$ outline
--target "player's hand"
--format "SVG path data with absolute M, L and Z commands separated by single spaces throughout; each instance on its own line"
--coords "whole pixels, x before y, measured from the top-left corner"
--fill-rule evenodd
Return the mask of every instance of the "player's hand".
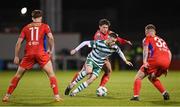
M 146 61 L 143 65 L 146 70 L 149 66 L 149 63 L 147 62 Z
M 47 50 L 47 54 L 48 53 L 51 58 L 53 54 L 52 51 L 48 50 Z
M 18 66 L 19 62 L 19 57 L 15 56 L 14 60 L 14 64 L 17 64 Z
M 131 41 L 127 41 L 128 44 L 132 46 L 132 42 Z
M 52 54 L 52 51 L 48 50 L 47 51 L 48 54 Z
M 133 65 L 130 61 L 126 61 L 125 63 L 130 66 L 134 66 Z
M 73 55 L 76 53 L 76 50 L 74 49 L 70 51 L 70 54 Z

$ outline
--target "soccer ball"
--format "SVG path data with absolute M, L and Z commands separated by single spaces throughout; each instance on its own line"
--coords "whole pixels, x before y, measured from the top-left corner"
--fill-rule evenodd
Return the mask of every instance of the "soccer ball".
M 100 86 L 96 91 L 96 95 L 99 96 L 107 96 L 107 88 L 105 87 Z

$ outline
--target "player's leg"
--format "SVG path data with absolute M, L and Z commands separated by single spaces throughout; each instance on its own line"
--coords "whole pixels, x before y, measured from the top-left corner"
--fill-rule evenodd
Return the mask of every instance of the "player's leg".
M 166 58 L 164 57 L 160 58 L 161 60 L 156 61 L 156 66 L 159 66 L 154 68 L 154 72 L 150 74 L 148 78 L 150 81 L 154 86 L 158 91 L 159 89 L 159 91 L 163 96 L 164 100 L 169 100 L 170 98 L 169 94 L 168 93 L 165 88 L 157 77 L 159 77 L 163 74 L 164 74 L 166 75 L 168 71 L 169 66 L 171 61 L 171 57 L 169 56 L 170 58 L 169 59 L 167 58 L 168 56 Z
M 139 101 L 139 97 L 141 86 L 141 82 L 146 76 L 146 75 L 143 71 L 142 72 L 143 68 L 142 66 L 139 71 L 137 73 L 134 80 L 134 89 L 133 87 L 134 96 L 129 100 Z
M 62 100 L 59 94 L 58 89 L 57 79 L 54 72 L 52 63 L 50 59 L 50 57 L 48 53 L 45 52 L 41 54 L 36 54 L 35 56 L 36 60 L 44 71 L 45 71 L 49 79 L 51 88 L 53 89 L 53 93 L 54 95 L 55 101 L 60 101 Z
M 83 69 L 82 67 L 81 71 L 80 71 L 75 73 L 72 80 L 71 79 L 71 84 L 74 80 L 75 82 L 75 80 L 78 76 L 80 72 L 84 70 Z
M 163 72 L 164 71 L 159 70 L 155 73 L 153 73 L 148 76 L 149 81 L 153 84 L 156 89 L 159 90 L 159 91 L 162 95 L 164 99 L 165 100 L 169 100 L 170 98 L 169 94 L 168 93 L 165 88 L 157 77 L 161 76 Z
M 88 59 L 87 59 L 82 69 L 82 71 L 80 71 L 76 79 L 72 82 L 70 84 L 65 90 L 65 95 L 69 95 L 69 94 L 73 87 L 87 75 L 92 73 L 92 71 L 90 70 L 87 71 L 87 65 L 93 67 L 92 61 Z
M 101 79 L 101 81 L 99 85 L 100 86 L 105 86 L 106 84 L 109 80 L 110 76 L 112 72 L 112 69 L 110 61 L 107 59 L 105 62 L 105 63 L 103 67 L 104 73 Z
M 72 80 L 71 79 L 71 84 L 74 80 L 75 82 L 75 80 L 79 74 L 79 72 L 75 72 L 75 73 Z
M 101 70 L 99 67 L 100 66 L 98 66 L 92 62 L 88 64 L 85 64 L 85 68 L 89 75 L 90 73 L 91 75 L 91 77 L 87 79 L 88 80 L 84 82 L 77 87 L 70 95 L 70 96 L 74 96 L 78 93 L 86 88 L 98 77 Z
M 4 96 L 3 101 L 8 101 L 9 97 L 13 92 L 18 84 L 19 81 L 25 72 L 26 69 L 31 69 L 33 67 L 34 63 L 33 55 L 25 55 L 22 60 L 15 75 L 12 79 L 7 91 L 6 95 Z
M 62 99 L 59 94 L 58 89 L 57 80 L 55 74 L 53 70 L 53 67 L 51 62 L 49 59 L 48 63 L 47 63 L 42 67 L 44 71 L 45 71 L 49 78 L 51 87 L 53 90 L 54 96 L 56 101 L 61 101 Z
M 12 78 L 9 86 L 7 90 L 6 94 L 3 98 L 2 100 L 3 102 L 7 102 L 8 101 L 11 94 L 13 93 L 19 82 L 19 81 L 23 75 L 25 71 L 25 69 L 19 66 L 17 71 L 13 78 Z
M 96 75 L 92 74 L 90 78 L 84 82 L 79 85 L 70 95 L 71 96 L 75 96 L 75 95 L 83 90 L 89 86 L 97 77 Z
M 84 65 L 82 69 L 80 72 L 79 72 L 77 76 L 74 80 L 75 81 L 73 81 L 69 84 L 65 90 L 65 95 L 69 95 L 70 92 L 73 87 L 80 81 L 88 74 L 86 71 Z

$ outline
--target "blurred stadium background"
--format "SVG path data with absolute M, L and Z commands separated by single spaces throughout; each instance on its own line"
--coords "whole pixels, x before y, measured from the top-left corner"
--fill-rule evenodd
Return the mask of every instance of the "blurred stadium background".
M 54 63 L 57 70 L 66 70 L 79 69 L 82 65 L 90 49 L 84 47 L 79 54 L 73 57 L 69 55 L 69 50 L 78 45 L 81 41 L 93 39 L 94 34 L 98 28 L 98 21 L 102 18 L 106 18 L 111 21 L 112 25 L 110 29 L 118 33 L 121 37 L 132 41 L 133 45 L 132 47 L 127 45 L 121 47 L 129 60 L 131 60 L 135 65 L 137 69 L 141 63 L 142 55 L 142 49 L 141 44 L 144 37 L 144 26 L 152 22 L 157 28 L 157 34 L 163 37 L 167 42 L 173 54 L 172 64 L 170 70 L 180 70 L 180 41 L 179 37 L 180 33 L 180 16 L 179 12 L 180 6 L 178 1 L 161 1 L 153 0 L 149 1 L 143 0 L 113 0 L 109 1 L 99 0 L 4 0 L 0 5 L 0 51 L 0 67 L 1 71 L 9 69 L 15 69 L 18 67 L 12 63 L 14 56 L 14 47 L 18 36 L 22 27 L 31 21 L 31 11 L 35 9 L 40 9 L 44 11 L 44 22 L 48 23 L 52 29 L 53 33 L 55 37 L 55 54 L 54 61 L 57 63 Z M 113 69 L 119 70 L 124 69 L 130 69 L 119 59 L 118 55 L 115 54 L 111 57 L 112 61 Z M 21 15 L 21 10 L 23 7 L 27 7 L 27 13 Z M 38 66 L 34 66 L 34 68 L 38 68 Z

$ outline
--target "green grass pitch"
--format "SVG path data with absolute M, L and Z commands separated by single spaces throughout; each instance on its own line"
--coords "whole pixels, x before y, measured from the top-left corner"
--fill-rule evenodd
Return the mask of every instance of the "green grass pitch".
M 64 101 L 62 102 L 53 102 L 53 95 L 51 87 L 50 89 L 49 81 L 45 73 L 41 71 L 27 71 L 20 82 L 19 82 L 18 86 L 11 97 L 10 102 L 6 103 L 0 102 L 0 106 L 4 105 L 11 106 L 11 105 L 18 106 L 73 106 L 173 106 L 180 105 L 180 72 L 173 71 L 175 72 L 170 71 L 166 77 L 162 76 L 160 79 L 161 81 L 167 89 L 170 94 L 170 101 L 163 101 L 161 94 L 154 88 L 147 78 L 144 79 L 142 83 L 142 88 L 139 102 L 135 102 L 129 101 L 133 94 L 133 80 L 136 72 L 132 71 L 114 71 L 111 76 L 110 80 L 106 86 L 108 90 L 108 95 L 105 97 L 97 97 L 95 93 L 99 83 L 102 76 L 102 71 L 99 78 L 92 84 L 88 88 L 84 90 L 75 97 L 65 96 L 64 91 L 69 82 L 72 78 L 75 72 L 71 71 L 62 71 L 64 72 L 57 71 L 56 73 L 58 80 L 59 91 L 63 97 Z M 10 80 L 15 73 L 16 72 L 5 71 L 0 73 L 0 98 L 2 98 L 5 93 L 8 86 Z

